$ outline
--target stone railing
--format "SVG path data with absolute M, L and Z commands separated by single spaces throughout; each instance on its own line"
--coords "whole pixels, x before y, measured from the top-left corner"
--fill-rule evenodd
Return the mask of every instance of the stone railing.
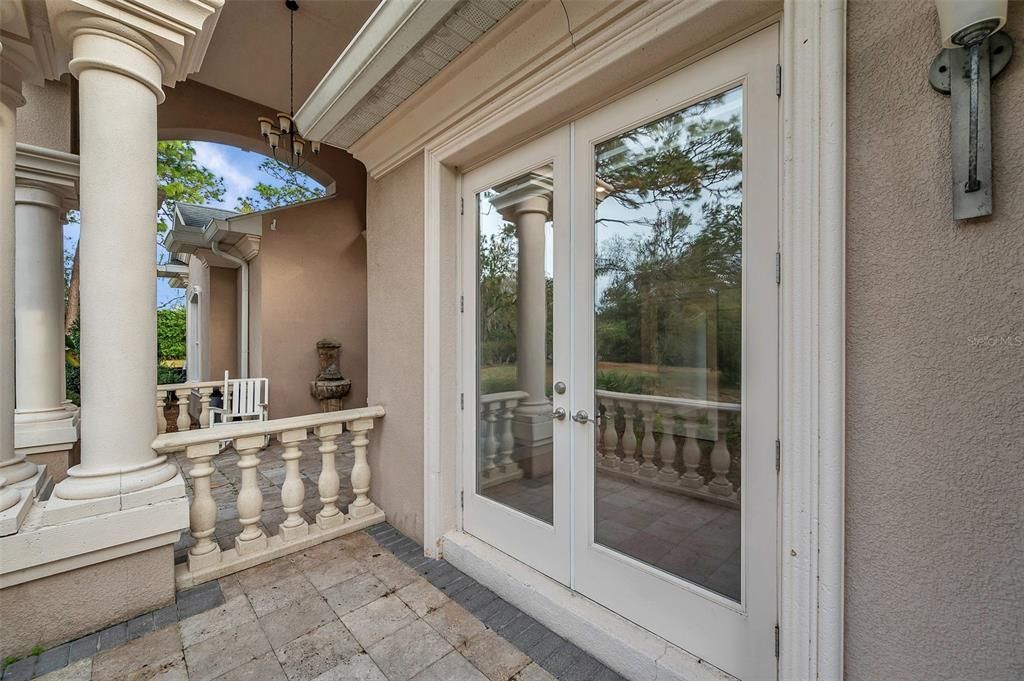
M 376 419 L 384 416 L 384 407 L 377 406 L 264 421 L 250 421 L 227 424 L 216 428 L 161 434 L 153 441 L 153 449 L 164 455 L 184 451 L 193 466 L 188 472 L 193 482 L 194 494 L 190 508 L 190 527 L 195 543 L 189 550 L 187 563 L 177 566 L 175 578 L 179 589 L 227 575 L 383 521 L 386 515 L 369 498 L 371 474 L 367 459 L 368 434 Z M 222 551 L 216 539 L 217 506 L 211 491 L 212 460 L 225 448 L 225 443 L 233 445 L 239 456 L 238 467 L 241 471 L 241 484 L 237 499 L 238 519 L 242 529 L 235 539 L 234 548 Z M 278 527 L 278 533 L 268 536 L 262 527 L 263 497 L 257 478 L 260 455 L 272 437 L 283 445 L 286 476 L 280 492 L 286 518 Z M 313 525 L 303 518 L 304 491 L 299 465 L 301 443 L 309 438 L 311 429 L 319 442 L 322 463 L 318 483 L 319 498 L 322 506 Z M 354 463 L 351 472 L 351 484 L 355 499 L 344 513 L 338 506 L 340 480 L 335 463 L 336 440 L 346 429 L 353 434 Z
M 480 395 L 480 425 L 478 432 L 481 442 L 478 450 L 480 460 L 478 469 L 481 476 L 481 488 L 487 488 L 513 479 L 522 478 L 523 472 L 519 465 L 513 458 L 515 443 L 512 425 L 515 409 L 529 394 L 521 390 Z
M 221 399 L 226 401 L 227 395 L 223 395 L 224 381 L 194 382 L 158 385 L 156 395 L 156 406 L 158 433 L 187 431 L 193 427 L 210 428 L 210 403 L 215 391 L 221 395 Z M 174 405 L 177 405 L 177 412 L 175 417 Z
M 662 488 L 732 506 L 739 506 L 739 452 L 731 452 L 728 437 L 732 425 L 739 427 L 740 404 L 681 398 L 638 395 L 598 390 L 599 431 L 598 435 L 599 465 L 603 470 Z M 708 452 L 701 449 L 700 441 L 713 442 Z

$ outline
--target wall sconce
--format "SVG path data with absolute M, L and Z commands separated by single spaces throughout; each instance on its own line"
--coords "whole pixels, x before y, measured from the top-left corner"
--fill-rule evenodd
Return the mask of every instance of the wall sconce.
M 953 206 L 955 219 L 965 219 L 990 215 L 992 211 L 991 110 L 990 81 L 1004 69 L 1012 57 L 1013 41 L 1009 35 L 999 30 L 1006 22 L 1008 0 L 936 0 L 942 36 L 943 49 L 930 65 L 929 82 L 936 91 L 951 95 L 951 132 L 953 173 Z

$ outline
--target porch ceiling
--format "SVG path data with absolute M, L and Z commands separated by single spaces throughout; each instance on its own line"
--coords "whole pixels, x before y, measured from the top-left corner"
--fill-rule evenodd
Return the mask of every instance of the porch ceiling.
M 212 87 L 287 113 L 289 105 L 289 11 L 282 0 L 226 0 L 201 69 L 191 78 Z M 376 8 L 379 0 L 299 0 L 300 7 L 295 17 L 295 107 L 300 106 Z

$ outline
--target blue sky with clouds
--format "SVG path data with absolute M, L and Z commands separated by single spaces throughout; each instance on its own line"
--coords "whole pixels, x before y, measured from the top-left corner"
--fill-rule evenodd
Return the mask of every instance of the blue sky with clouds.
M 225 193 L 223 200 L 208 205 L 233 210 L 237 203 L 238 199 L 248 194 L 258 182 L 274 185 L 281 184 L 260 170 L 259 165 L 266 157 L 261 154 L 246 151 L 230 146 L 204 142 L 193 142 L 196 152 L 196 162 L 224 179 Z M 157 305 L 164 305 L 183 297 L 183 291 L 171 288 L 165 279 L 157 279 Z M 65 253 L 73 254 L 80 232 L 79 224 L 67 224 L 64 229 Z M 158 256 L 161 260 L 166 260 L 168 254 L 158 242 L 156 247 Z

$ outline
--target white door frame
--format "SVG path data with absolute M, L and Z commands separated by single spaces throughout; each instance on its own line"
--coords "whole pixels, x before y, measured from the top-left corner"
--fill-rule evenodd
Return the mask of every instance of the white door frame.
M 783 128 L 780 323 L 780 393 L 782 456 L 780 499 L 780 647 L 779 678 L 795 681 L 818 679 L 836 681 L 843 677 L 844 454 L 845 394 L 844 345 L 846 0 L 784 0 L 782 55 Z M 437 555 L 441 535 L 457 523 L 456 490 L 445 485 L 444 467 L 455 465 L 450 450 L 443 460 L 442 413 L 446 388 L 440 380 L 440 367 L 447 349 L 442 341 L 442 311 L 458 303 L 440 299 L 447 273 L 442 270 L 441 243 L 444 226 L 459 218 L 452 205 L 453 158 L 476 138 L 465 132 L 471 124 L 484 129 L 487 124 L 470 117 L 424 143 L 424 339 L 424 544 L 428 555 Z M 622 41 L 591 41 L 571 54 L 576 69 L 602 69 L 601 50 L 622 49 L 624 40 L 636 51 L 668 24 L 664 12 L 654 11 L 614 27 Z M 517 106 L 523 112 L 535 105 L 530 92 L 510 93 L 506 113 Z M 534 92 L 548 95 L 561 84 L 539 78 Z M 680 13 L 675 22 L 683 27 L 695 13 Z

